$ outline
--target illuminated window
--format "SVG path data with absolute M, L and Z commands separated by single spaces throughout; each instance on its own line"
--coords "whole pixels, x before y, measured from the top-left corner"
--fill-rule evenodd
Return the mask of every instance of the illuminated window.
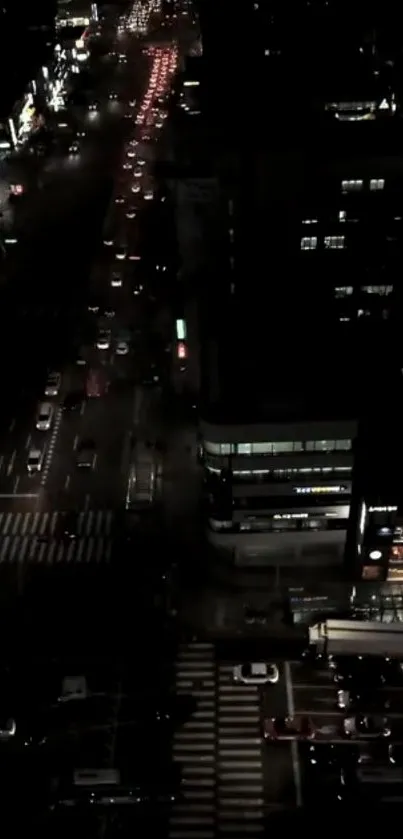
M 338 218 L 339 222 L 345 222 L 347 218 L 347 215 L 345 210 L 341 210 L 338 214 Z
M 335 287 L 334 289 L 334 293 L 336 298 L 343 298 L 352 295 L 353 291 L 353 287 L 349 286 L 347 287 Z
M 324 241 L 324 245 L 326 249 L 343 249 L 345 246 L 345 236 L 325 236 Z
M 383 190 L 385 185 L 385 180 L 383 179 L 371 179 L 370 182 L 370 190 L 372 191 L 376 191 Z
M 342 180 L 341 187 L 343 193 L 349 192 L 360 191 L 363 187 L 363 180 L 356 179 L 352 180 Z
M 248 455 L 252 454 L 252 444 L 248 443 L 238 443 L 237 448 L 237 453 L 241 455 Z
M 301 250 L 312 250 L 316 249 L 318 241 L 317 237 L 315 236 L 311 236 L 309 237 L 302 237 L 301 240 Z
M 386 296 L 393 292 L 393 285 L 385 285 L 381 286 L 375 285 L 369 286 L 361 286 L 361 290 L 366 293 L 375 295 Z
M 307 225 L 313 224 L 317 224 L 318 223 L 318 219 L 314 218 L 310 218 L 302 220 L 302 224 Z

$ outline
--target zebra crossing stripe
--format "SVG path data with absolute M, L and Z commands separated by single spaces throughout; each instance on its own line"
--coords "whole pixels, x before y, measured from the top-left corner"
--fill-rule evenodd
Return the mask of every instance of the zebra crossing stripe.
M 0 512 L 0 537 L 13 536 L 46 536 L 56 534 L 58 525 L 63 519 L 65 513 L 53 511 L 55 512 Z M 79 512 L 77 523 L 77 535 L 83 537 L 108 537 L 112 535 L 114 513 L 110 510 Z
M 89 563 L 107 564 L 111 561 L 112 549 L 112 540 L 101 537 L 82 538 L 66 542 L 57 540 L 41 541 L 24 536 L 18 537 L 3 536 L 0 540 L 0 564 L 11 564 L 24 562 L 50 565 L 64 563 L 68 564 Z

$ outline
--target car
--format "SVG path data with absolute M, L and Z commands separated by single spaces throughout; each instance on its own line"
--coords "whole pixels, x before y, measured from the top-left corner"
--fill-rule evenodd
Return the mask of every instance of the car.
M 137 167 L 139 168 L 135 168 L 133 174 L 135 178 L 140 178 L 143 176 L 143 172 L 141 168 Z
M 381 693 L 377 694 L 372 691 L 365 689 L 359 692 L 344 689 L 344 690 L 337 690 L 337 707 L 342 710 L 354 708 L 359 708 L 368 710 L 371 709 L 386 710 L 390 709 L 391 703 L 390 699 L 385 695 Z
M 96 461 L 96 444 L 92 438 L 84 438 L 78 442 L 77 448 L 76 465 L 79 468 L 94 468 Z
M 144 200 L 150 201 L 148 200 L 153 200 L 154 196 L 154 194 L 153 190 L 149 189 L 145 189 L 147 190 L 144 190 Z
M 58 703 L 64 704 L 73 701 L 84 700 L 89 696 L 87 680 L 85 676 L 67 676 L 63 678 L 60 692 L 57 698 Z
M 107 306 L 104 310 L 104 316 L 109 319 L 111 319 L 115 317 L 115 310 L 111 307 Z
M 43 431 L 47 431 L 51 428 L 53 421 L 55 412 L 53 403 L 43 402 L 38 407 L 36 421 L 36 426 L 37 430 Z
M 83 138 L 87 135 L 86 134 L 85 130 L 78 130 L 77 133 L 77 138 Z
M 140 185 L 137 183 L 133 183 L 131 187 L 131 191 L 135 194 L 139 193 L 141 189 Z
M 137 162 L 138 167 L 142 168 L 143 167 L 146 165 L 146 161 L 142 158 L 139 158 Z
M 134 149 L 130 147 L 127 151 L 126 154 L 129 159 L 133 159 L 136 157 L 136 153 Z
M 89 302 L 87 307 L 89 312 L 96 314 L 99 312 L 100 307 L 99 302 L 93 300 Z
M 87 362 L 86 357 L 86 349 L 85 347 L 81 347 L 78 352 L 75 362 L 77 366 L 86 366 Z
M 127 355 L 129 351 L 129 347 L 126 341 L 119 341 L 116 346 L 116 354 L 119 355 L 124 356 L 122 355 Z
M 118 96 L 116 92 L 114 91 L 110 91 L 108 97 L 110 101 L 116 101 L 118 98 Z
M 259 624 L 264 625 L 267 623 L 268 617 L 268 611 L 267 609 L 248 606 L 244 606 L 244 619 L 246 624 L 251 625 Z
M 133 286 L 133 293 L 135 296 L 139 296 L 143 291 L 143 285 L 139 283 L 135 283 Z
M 69 149 L 69 154 L 77 154 L 79 151 L 79 147 L 77 142 L 74 142 L 70 144 Z
M 137 214 L 137 212 L 136 208 L 131 205 L 126 209 L 126 218 L 130 219 L 130 220 L 135 218 Z
M 127 253 L 127 248 L 123 245 L 118 245 L 116 249 L 115 255 L 115 259 L 119 261 L 122 261 L 126 259 Z
M 81 408 L 83 401 L 83 395 L 82 391 L 77 390 L 67 394 L 62 403 L 61 408 L 64 413 L 73 412 L 78 410 Z
M 111 338 L 111 334 L 109 330 L 100 330 L 97 340 L 96 345 L 99 350 L 105 350 L 109 349 L 110 345 Z
M 258 662 L 248 662 L 243 664 L 237 665 L 233 669 L 233 677 L 235 682 L 241 682 L 245 684 L 257 685 L 272 684 L 276 684 L 279 680 L 279 670 L 276 664 L 272 663 Z
M 36 472 L 40 472 L 42 469 L 44 457 L 44 450 L 37 448 L 31 448 L 28 453 L 27 462 L 27 470 L 30 475 Z
M 123 195 L 119 194 L 117 195 L 116 195 L 114 200 L 116 204 L 121 205 L 125 204 L 126 199 L 125 198 Z
M 334 671 L 334 681 L 342 688 L 348 689 L 357 687 L 358 690 L 363 684 L 374 689 L 382 687 L 386 683 L 385 668 L 385 662 L 381 660 L 379 661 L 369 658 L 354 656 L 349 657 L 339 658 L 341 659 L 333 658 L 329 660 L 329 668 Z
M 60 389 L 61 383 L 61 374 L 58 372 L 51 372 L 48 376 L 47 381 L 45 386 L 44 395 L 50 397 L 58 395 Z
M 309 716 L 303 715 L 292 716 L 265 718 L 263 722 L 263 733 L 265 740 L 280 741 L 286 741 L 311 740 L 315 738 L 316 734 L 316 730 L 313 721 Z
M 122 165 L 123 170 L 127 171 L 131 171 L 132 169 L 132 163 L 125 161 Z
M 353 739 L 363 739 L 363 740 L 386 737 L 387 738 L 391 736 L 391 730 L 387 718 L 383 717 L 370 716 L 365 714 L 359 714 L 344 718 L 342 726 L 342 732 L 344 736 Z
M 73 511 L 67 512 L 62 520 L 62 531 L 64 536 L 70 539 L 74 539 L 78 536 L 79 530 L 79 516 L 77 512 Z
M 123 282 L 122 275 L 118 272 L 113 272 L 111 278 L 110 283 L 112 288 L 121 288 L 123 284 Z
M 92 112 L 97 112 L 99 109 L 99 105 L 97 101 L 91 101 L 88 106 L 88 110 Z
M 136 148 L 138 146 L 139 142 L 137 139 L 133 138 L 129 141 L 129 145 L 133 148 Z
M 129 106 L 131 107 L 135 107 L 136 105 L 136 99 L 132 99 L 130 100 L 129 101 Z

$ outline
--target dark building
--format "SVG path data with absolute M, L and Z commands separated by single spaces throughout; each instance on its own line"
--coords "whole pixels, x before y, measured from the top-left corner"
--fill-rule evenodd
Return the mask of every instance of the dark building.
M 403 237 L 400 58 L 385 8 L 381 16 L 362 4 L 312 2 L 300 5 L 291 16 L 282 3 L 244 2 L 224 14 L 203 0 L 199 4 L 203 54 L 183 66 L 172 166 L 184 280 L 197 286 L 200 343 L 201 441 L 206 472 L 207 517 L 211 541 L 231 551 L 239 562 L 344 563 L 349 575 L 362 577 L 348 536 L 356 492 L 361 496 L 370 455 L 381 447 L 380 426 L 366 424 L 384 381 L 389 393 L 399 392 L 402 364 L 400 344 L 401 290 L 399 275 Z M 372 479 L 375 483 L 380 458 L 374 458 Z
M 39 3 L 26 4 L 23 8 L 10 0 L 3 0 L 0 23 L 0 65 L 1 77 L 7 80 L 7 84 L 2 86 L 0 97 L 0 111 L 1 117 L 6 118 L 10 113 L 15 102 L 23 95 L 30 80 L 35 78 L 40 67 L 48 62 L 51 56 L 55 42 L 54 27 L 56 4 L 53 0 L 44 0 Z

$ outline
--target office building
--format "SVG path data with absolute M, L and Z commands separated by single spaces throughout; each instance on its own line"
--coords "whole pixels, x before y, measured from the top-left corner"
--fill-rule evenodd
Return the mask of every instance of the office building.
M 210 176 L 215 186 L 214 202 L 222 224 L 222 247 L 215 250 L 212 263 L 198 289 L 201 350 L 200 438 L 206 474 L 206 515 L 210 542 L 231 553 L 239 563 L 344 564 L 348 573 L 361 577 L 349 536 L 361 489 L 365 484 L 364 464 L 379 445 L 380 427 L 372 427 L 370 443 L 362 430 L 378 398 L 377 388 L 384 386 L 393 393 L 400 385 L 402 361 L 399 343 L 401 295 L 397 271 L 403 242 L 401 98 L 397 53 L 385 27 L 361 12 L 346 18 L 347 7 L 315 3 L 301 7 L 293 22 L 277 4 L 249 3 L 231 11 L 231 19 L 216 15 L 209 5 L 200 3 L 204 69 L 200 75 L 202 112 L 209 127 Z M 377 464 L 373 463 L 373 484 L 377 479 Z M 367 508 L 378 506 L 369 498 Z M 389 499 L 379 506 L 393 506 Z M 231 25 L 231 38 L 224 36 Z

